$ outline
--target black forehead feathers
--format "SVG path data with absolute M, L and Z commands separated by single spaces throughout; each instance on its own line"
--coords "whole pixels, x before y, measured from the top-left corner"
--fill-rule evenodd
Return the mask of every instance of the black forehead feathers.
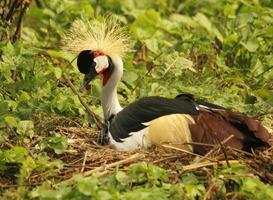
M 87 74 L 95 63 L 93 61 L 92 51 L 90 50 L 84 50 L 83 52 L 82 50 L 78 56 L 77 60 L 77 64 L 78 68 L 81 73 Z

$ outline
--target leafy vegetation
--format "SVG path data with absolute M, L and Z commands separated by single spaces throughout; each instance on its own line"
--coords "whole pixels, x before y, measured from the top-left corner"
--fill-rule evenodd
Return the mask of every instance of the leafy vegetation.
M 126 172 L 117 170 L 115 173 L 103 178 L 74 176 L 75 184 L 71 185 L 55 180 L 47 180 L 38 188 L 28 187 L 25 183 L 33 173 L 53 174 L 62 168 L 63 163 L 52 155 L 60 155 L 71 148 L 65 136 L 49 133 L 54 126 L 67 124 L 69 119 L 84 126 L 96 127 L 89 120 L 80 102 L 63 79 L 63 74 L 69 76 L 75 85 L 79 87 L 82 76 L 78 72 L 74 62 L 70 63 L 76 56 L 62 51 L 60 41 L 72 22 L 76 19 L 90 20 L 104 17 L 108 12 L 117 17 L 126 28 L 131 37 L 133 51 L 125 57 L 125 74 L 118 90 L 121 103 L 125 105 L 141 97 L 155 95 L 172 97 L 184 92 L 192 93 L 198 98 L 203 98 L 229 108 L 258 117 L 269 128 L 273 128 L 273 6 L 272 0 L 202 0 L 187 0 L 182 2 L 178 0 L 160 0 L 156 1 L 140 0 L 79 0 L 24 1 L 14 14 L 13 20 L 7 21 L 8 10 L 13 1 L 0 1 L 0 83 L 0 180 L 4 178 L 16 183 L 16 188 L 0 188 L 3 198 L 70 199 L 162 199 L 193 199 L 206 196 L 206 190 L 213 185 L 217 188 L 216 200 L 231 197 L 246 199 L 273 199 L 272 186 L 263 183 L 256 176 L 250 175 L 246 166 L 236 165 L 229 168 L 215 169 L 211 179 L 190 173 L 180 172 L 179 181 L 173 182 L 168 171 L 146 163 L 138 163 Z M 90 107 L 97 113 L 102 115 L 99 100 L 101 84 L 100 80 L 96 80 L 91 90 L 83 97 L 87 101 L 92 100 Z M 20 10 L 29 7 L 23 18 L 22 29 L 18 32 L 16 22 L 20 17 Z M 48 116 L 43 122 L 36 119 L 42 113 Z M 57 115 L 61 120 L 54 120 Z
M 144 163 L 140 163 L 133 166 L 127 173 L 119 171 L 106 178 L 99 179 L 95 177 L 84 178 L 80 175 L 74 177 L 77 184 L 75 188 L 69 187 L 65 184 L 60 184 L 57 190 L 52 190 L 50 186 L 46 183 L 37 189 L 31 192 L 31 197 L 38 197 L 42 199 L 84 199 L 90 197 L 97 199 L 163 199 L 194 199 L 205 195 L 206 191 L 204 182 L 198 177 L 191 173 L 183 174 L 181 176 L 181 182 L 174 184 L 170 184 L 168 174 L 166 171 L 158 167 Z M 256 199 L 272 199 L 273 197 L 272 186 L 268 186 L 261 183 L 257 177 L 249 177 L 246 168 L 241 165 L 235 165 L 230 168 L 225 168 L 215 173 L 213 178 L 210 181 L 210 185 L 213 185 L 218 188 L 217 193 L 214 197 L 216 199 L 223 199 L 229 196 L 242 199 L 247 199 L 251 198 Z M 228 189 L 228 185 L 233 183 L 235 188 Z M 237 176 L 232 176 L 235 172 Z

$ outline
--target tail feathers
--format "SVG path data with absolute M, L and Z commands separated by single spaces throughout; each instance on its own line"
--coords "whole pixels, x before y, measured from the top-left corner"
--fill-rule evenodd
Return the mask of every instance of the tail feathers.
M 272 134 L 270 134 L 268 130 L 260 123 L 252 118 L 244 116 L 242 114 L 234 112 L 227 112 L 228 116 L 227 114 L 226 119 L 229 119 L 230 122 L 236 126 L 236 124 L 240 126 L 241 125 L 243 129 L 247 129 L 250 132 L 254 134 L 254 136 L 258 138 L 264 142 L 270 144 L 268 145 L 273 145 L 273 139 Z
M 273 144 L 273 135 L 260 123 L 252 118 L 243 115 L 239 113 L 233 112 L 225 112 L 226 116 L 225 117 L 227 121 L 228 121 L 239 130 L 243 133 L 245 137 L 243 143 L 244 147 L 242 148 L 245 150 L 249 150 L 249 149 L 261 146 L 272 146 Z
M 269 146 L 273 145 L 273 137 L 260 123 L 253 119 L 245 116 L 239 113 L 228 111 L 221 110 L 212 112 L 200 111 L 199 115 L 193 116 L 195 123 L 190 125 L 190 129 L 193 142 L 211 144 L 218 144 L 218 141 L 223 141 L 231 135 L 235 135 L 225 144 L 238 149 L 249 150 L 256 147 L 263 146 Z M 196 146 L 194 149 L 196 153 L 204 154 L 211 149 L 201 146 Z

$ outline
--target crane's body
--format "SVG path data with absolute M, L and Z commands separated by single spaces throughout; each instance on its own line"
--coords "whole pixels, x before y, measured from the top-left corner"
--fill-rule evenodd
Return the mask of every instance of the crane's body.
M 103 76 L 103 87 L 101 97 L 101 101 L 105 120 L 108 125 L 107 134 L 110 139 L 110 143 L 118 150 L 134 150 L 140 148 L 146 148 L 152 145 L 159 145 L 163 143 L 168 143 L 189 151 L 193 151 L 200 154 L 206 153 L 210 148 L 202 146 L 191 146 L 192 142 L 196 143 L 215 144 L 226 139 L 231 135 L 234 135 L 225 144 L 235 148 L 247 150 L 260 146 L 269 146 L 273 144 L 272 135 L 260 123 L 253 119 L 238 113 L 227 110 L 225 108 L 207 102 L 195 101 L 191 95 L 183 94 L 173 99 L 169 99 L 161 97 L 146 97 L 135 102 L 123 109 L 119 102 L 117 92 L 117 86 L 123 75 L 123 68 L 122 55 L 127 52 L 128 47 L 126 43 L 127 39 L 119 27 L 114 25 L 107 26 L 107 22 L 100 25 L 94 25 L 94 27 L 89 27 L 82 23 L 77 22 L 73 27 L 71 32 L 66 39 L 67 44 L 66 49 L 69 50 L 79 52 L 77 63 L 80 72 L 84 73 L 85 77 L 81 88 L 85 88 L 93 78 L 100 74 Z

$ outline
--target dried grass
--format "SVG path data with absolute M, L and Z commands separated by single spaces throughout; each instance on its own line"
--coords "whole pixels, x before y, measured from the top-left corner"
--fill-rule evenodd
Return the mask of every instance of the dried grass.
M 117 166 L 121 170 L 127 170 L 130 165 L 143 161 L 157 165 L 164 168 L 169 171 L 174 182 L 179 181 L 180 174 L 184 171 L 190 171 L 199 175 L 208 176 L 208 172 L 215 166 L 222 166 L 228 160 L 230 164 L 235 163 L 245 163 L 253 174 L 258 175 L 264 182 L 273 184 L 273 148 L 265 150 L 257 150 L 252 153 L 248 153 L 226 147 L 224 152 L 219 148 L 212 148 L 216 150 L 205 156 L 198 156 L 181 151 L 168 145 L 164 145 L 161 147 L 155 147 L 145 150 L 141 150 L 129 152 L 121 152 L 114 149 L 110 146 L 101 146 L 96 143 L 98 131 L 89 128 L 77 127 L 80 123 L 66 119 L 56 119 L 52 120 L 52 116 L 46 121 L 43 115 L 37 118 L 42 122 L 46 129 L 30 143 L 30 149 L 41 142 L 42 138 L 49 135 L 60 134 L 64 136 L 68 139 L 69 147 L 63 154 L 58 155 L 49 150 L 47 152 L 52 160 L 60 159 L 64 164 L 62 169 L 49 174 L 46 172 L 33 172 L 26 184 L 31 187 L 38 185 L 49 179 L 68 180 L 74 175 L 80 173 L 86 176 L 92 175 L 103 176 L 107 174 L 115 172 Z M 0 186 L 5 188 L 12 187 L 16 187 L 16 182 L 9 178 L 0 178 Z

